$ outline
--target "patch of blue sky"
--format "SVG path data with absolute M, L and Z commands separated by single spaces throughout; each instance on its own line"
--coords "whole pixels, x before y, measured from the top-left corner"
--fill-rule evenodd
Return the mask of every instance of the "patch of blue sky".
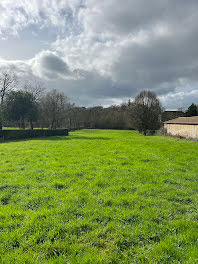
M 33 58 L 36 54 L 43 50 L 49 49 L 51 48 L 51 44 L 55 39 L 56 41 L 57 34 L 55 30 L 39 29 L 37 25 L 33 24 L 32 24 L 27 27 L 22 29 L 18 34 L 17 36 L 9 35 L 4 39 L 0 39 L 0 56 L 1 58 L 11 60 L 9 59 L 16 60 L 24 60 Z

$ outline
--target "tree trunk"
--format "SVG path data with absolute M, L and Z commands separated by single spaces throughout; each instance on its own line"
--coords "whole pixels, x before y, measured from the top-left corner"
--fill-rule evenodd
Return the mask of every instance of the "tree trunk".
M 71 120 L 72 119 L 68 118 L 68 122 L 69 126 L 68 128 L 70 131 L 71 127 Z
M 24 119 L 25 118 L 21 117 L 20 122 L 20 127 L 21 129 L 25 129 L 25 126 Z
M 30 120 L 30 127 L 32 131 L 34 127 L 33 126 L 33 122 L 34 121 Z
M 17 121 L 17 124 L 20 129 L 20 121 Z

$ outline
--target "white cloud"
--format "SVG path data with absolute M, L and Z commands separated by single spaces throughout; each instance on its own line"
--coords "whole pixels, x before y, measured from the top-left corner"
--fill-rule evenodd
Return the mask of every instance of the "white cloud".
M 12 34 L 16 35 L 20 33 L 20 31 L 30 25 L 36 25 L 41 28 L 50 27 L 56 27 L 59 33 L 64 32 L 67 26 L 71 27 L 71 24 L 68 23 L 72 21 L 69 16 L 75 16 L 76 10 L 80 4 L 81 0 L 66 0 L 68 1 L 60 0 L 31 0 L 33 1 L 25 0 L 1 0 L 0 5 L 0 14 L 1 12 L 0 21 L 0 34 L 2 38 L 6 35 Z
M 16 74 L 20 77 L 24 78 L 25 76 L 32 75 L 31 67 L 30 66 L 28 62 L 29 61 L 11 60 L 6 60 L 0 59 L 0 71 L 2 72 L 7 71 L 16 72 Z

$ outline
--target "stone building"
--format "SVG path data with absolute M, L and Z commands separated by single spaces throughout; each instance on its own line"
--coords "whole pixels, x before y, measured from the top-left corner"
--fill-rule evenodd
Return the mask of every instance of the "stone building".
M 169 135 L 177 136 L 181 136 L 187 138 L 198 138 L 198 116 L 194 116 L 190 117 L 180 117 L 164 122 L 164 127 Z

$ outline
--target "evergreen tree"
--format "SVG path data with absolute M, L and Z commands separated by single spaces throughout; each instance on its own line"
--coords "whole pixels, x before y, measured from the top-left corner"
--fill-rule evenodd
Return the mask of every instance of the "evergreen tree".
M 193 102 L 189 107 L 186 113 L 187 118 L 188 117 L 193 116 L 197 116 L 198 115 L 198 111 L 197 107 Z

